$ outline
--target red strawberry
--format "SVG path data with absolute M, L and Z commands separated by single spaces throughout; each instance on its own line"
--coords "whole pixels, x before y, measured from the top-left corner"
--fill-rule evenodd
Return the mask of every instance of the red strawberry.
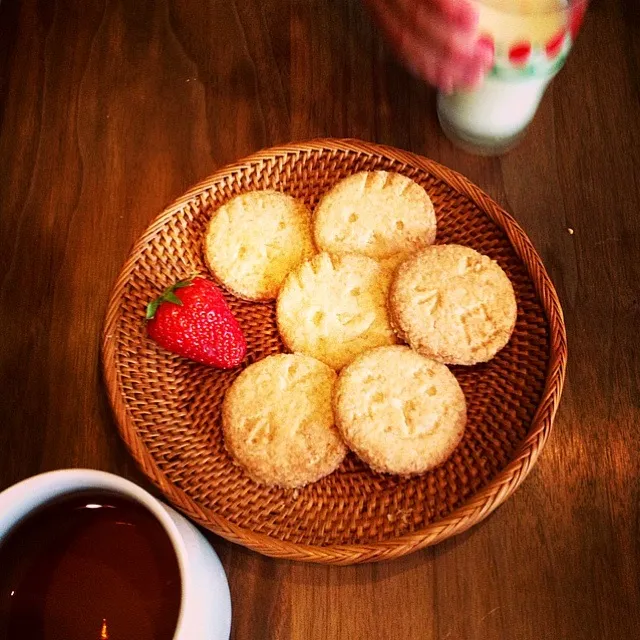
M 546 54 L 549 59 L 555 58 L 560 52 L 565 39 L 565 31 L 561 30 L 547 42 L 545 46 L 545 50 Z
M 572 6 L 570 12 L 569 28 L 570 30 L 572 41 L 576 40 L 579 31 L 587 9 L 587 1 L 582 2 L 575 2 Z
M 508 54 L 510 62 L 515 66 L 525 66 L 530 58 L 532 47 L 530 42 L 526 41 L 522 41 L 512 46 L 509 50 Z
M 161 346 L 168 350 L 195 361 L 224 369 L 233 368 L 240 364 L 246 355 L 246 342 L 241 329 L 217 286 L 204 278 L 197 277 L 191 280 L 179 282 L 170 287 L 157 299 L 147 306 L 148 335 Z

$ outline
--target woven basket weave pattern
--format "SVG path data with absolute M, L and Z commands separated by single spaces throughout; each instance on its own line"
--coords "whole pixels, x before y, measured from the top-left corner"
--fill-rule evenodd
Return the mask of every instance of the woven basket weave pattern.
M 154 222 L 136 246 L 116 285 L 107 316 L 103 345 L 105 377 L 121 433 L 141 467 L 175 505 L 215 532 L 268 554 L 316 561 L 345 563 L 394 557 L 444 538 L 482 519 L 518 485 L 533 463 L 548 434 L 562 386 L 566 351 L 561 312 L 555 293 L 531 245 L 513 221 L 490 200 L 460 176 L 420 157 L 363 143 L 322 141 L 264 152 L 213 176 L 170 207 Z M 359 170 L 383 169 L 401 172 L 425 187 L 434 203 L 438 219 L 438 243 L 461 243 L 497 260 L 512 280 L 518 303 L 518 321 L 511 341 L 489 364 L 452 368 L 467 398 L 468 424 L 463 441 L 445 465 L 420 477 L 403 478 L 373 473 L 351 453 L 336 473 L 303 489 L 292 491 L 265 488 L 253 482 L 229 459 L 222 442 L 220 409 L 225 392 L 240 371 L 220 372 L 165 352 L 146 337 L 144 322 L 145 304 L 175 281 L 197 274 L 209 275 L 201 255 L 205 226 L 216 208 L 243 191 L 268 188 L 282 190 L 314 206 L 323 193 L 341 179 Z M 277 330 L 274 303 L 252 303 L 226 296 L 245 333 L 248 345 L 246 365 L 284 349 Z

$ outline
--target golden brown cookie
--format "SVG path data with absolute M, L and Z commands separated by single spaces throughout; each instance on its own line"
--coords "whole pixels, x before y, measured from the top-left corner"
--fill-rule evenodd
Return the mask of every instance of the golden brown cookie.
M 332 392 L 337 375 L 330 367 L 308 356 L 293 354 L 280 354 L 270 356 L 247 367 L 236 379 L 226 393 L 222 410 L 223 428 L 226 448 L 234 459 L 257 481 L 266 485 L 290 488 L 299 487 L 318 480 L 334 471 L 341 463 L 346 453 L 346 448 L 335 426 L 332 408 Z
M 425 472 L 444 462 L 451 454 L 462 438 L 466 422 L 466 404 L 464 395 L 456 379 L 446 366 L 424 357 L 407 347 L 398 345 L 373 349 L 361 355 L 341 372 L 334 393 L 334 407 L 337 425 L 347 445 L 364 461 L 377 471 L 406 475 Z
M 378 346 L 396 343 L 396 338 L 389 322 L 386 304 L 391 274 L 375 261 L 362 255 L 350 254 L 332 257 L 326 253 L 321 253 L 301 265 L 289 274 L 278 296 L 277 309 L 277 323 L 283 341 L 291 351 L 308 354 L 337 370 L 341 369 L 363 351 Z
M 447 364 L 471 365 L 490 360 L 509 340 L 516 323 L 517 305 L 513 287 L 507 275 L 495 261 L 467 247 L 456 245 L 442 245 L 425 248 L 400 265 L 392 281 L 389 298 L 390 318 L 399 335 L 421 354 Z
M 409 255 L 420 249 L 433 243 L 436 236 L 436 219 L 433 205 L 425 190 L 407 177 L 397 173 L 383 171 L 359 172 L 341 181 L 322 198 L 315 211 L 313 224 L 316 243 L 320 249 L 332 254 L 359 253 L 385 263 L 393 268 Z
M 252 191 L 235 197 L 215 212 L 208 226 L 205 238 L 205 256 L 207 264 L 216 277 L 232 292 L 243 298 L 251 300 L 265 300 L 274 299 L 289 271 L 314 254 L 310 212 L 304 204 L 288 195 L 274 191 Z

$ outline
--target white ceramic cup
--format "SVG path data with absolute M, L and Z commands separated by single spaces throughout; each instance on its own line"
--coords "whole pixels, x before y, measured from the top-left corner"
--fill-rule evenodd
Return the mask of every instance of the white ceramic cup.
M 183 517 L 135 484 L 116 475 L 89 469 L 66 469 L 41 474 L 24 480 L 0 493 L 0 545 L 11 530 L 35 509 L 60 496 L 89 489 L 106 490 L 120 494 L 143 505 L 155 516 L 162 525 L 172 543 L 179 565 L 181 580 L 181 607 L 173 640 L 228 640 L 231 626 L 231 600 L 226 575 L 218 557 L 203 535 Z

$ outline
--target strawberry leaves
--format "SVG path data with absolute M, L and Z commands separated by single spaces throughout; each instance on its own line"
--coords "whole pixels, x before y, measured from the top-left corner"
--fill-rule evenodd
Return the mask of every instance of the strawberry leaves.
M 177 282 L 166 289 L 161 295 L 161 296 L 152 301 L 147 305 L 146 314 L 146 319 L 150 320 L 154 318 L 159 307 L 162 303 L 167 302 L 180 306 L 184 305 L 182 301 L 175 293 L 176 290 L 187 287 L 192 285 L 192 279 Z

